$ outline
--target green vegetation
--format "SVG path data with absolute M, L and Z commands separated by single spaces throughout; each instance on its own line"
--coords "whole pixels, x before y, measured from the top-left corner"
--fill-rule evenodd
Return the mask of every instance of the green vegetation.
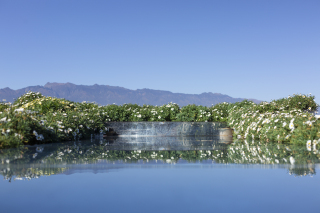
M 40 93 L 28 92 L 16 100 L 13 104 L 0 102 L 0 148 L 16 147 L 26 144 L 38 144 L 89 138 L 94 134 L 103 133 L 105 130 L 104 123 L 110 121 L 176 121 L 199 122 L 227 122 L 231 128 L 235 129 L 235 137 L 249 140 L 254 139 L 262 141 L 275 141 L 280 143 L 289 142 L 296 144 L 306 144 L 309 140 L 308 145 L 317 144 L 320 137 L 320 121 L 311 112 L 317 109 L 317 105 L 314 101 L 314 96 L 308 95 L 295 95 L 291 97 L 273 101 L 269 103 L 265 102 L 258 104 L 249 101 L 245 101 L 233 104 L 225 103 L 218 104 L 210 107 L 191 105 L 180 107 L 174 103 L 158 106 L 145 105 L 141 106 L 134 104 L 114 105 L 100 106 L 94 103 L 89 103 L 85 102 L 79 103 L 57 98 L 43 96 Z
M 295 96 L 273 101 L 269 103 L 265 102 L 258 104 L 252 103 L 254 102 L 245 101 L 231 105 L 228 111 L 228 125 L 235 130 L 236 137 L 251 140 L 256 140 L 269 142 L 270 141 L 275 141 L 279 143 L 286 142 L 290 142 L 294 144 L 300 144 L 305 145 L 307 142 L 307 146 L 311 147 L 312 143 L 316 145 L 319 141 L 320 135 L 320 122 L 317 117 L 312 112 L 317 109 L 317 105 L 314 101 L 314 96 L 298 95 L 293 95 Z

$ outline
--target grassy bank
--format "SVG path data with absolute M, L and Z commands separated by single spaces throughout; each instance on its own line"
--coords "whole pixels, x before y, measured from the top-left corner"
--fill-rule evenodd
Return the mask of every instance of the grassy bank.
M 265 102 L 258 104 L 249 101 L 245 101 L 233 104 L 225 103 L 218 104 L 210 107 L 191 105 L 180 107 L 176 104 L 172 103 L 160 106 L 145 105 L 141 106 L 134 104 L 114 105 L 100 106 L 94 103 L 83 102 L 79 103 L 57 98 L 43 96 L 39 93 L 29 92 L 18 98 L 13 104 L 2 102 L 0 104 L 0 148 L 15 147 L 25 144 L 31 144 L 48 143 L 78 139 L 90 138 L 92 134 L 103 133 L 105 130 L 104 123 L 110 121 L 175 121 L 198 122 L 227 122 L 231 128 L 235 128 L 235 137 L 251 140 L 270 141 L 276 141 L 280 143 L 309 144 L 310 147 L 318 141 L 320 137 L 320 122 L 311 112 L 317 109 L 317 105 L 314 100 L 314 96 L 308 95 L 298 95 L 273 101 L 269 103 Z

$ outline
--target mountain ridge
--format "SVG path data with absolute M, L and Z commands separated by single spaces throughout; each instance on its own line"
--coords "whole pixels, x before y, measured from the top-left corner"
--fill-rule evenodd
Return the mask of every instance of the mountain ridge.
M 92 85 L 77 85 L 69 82 L 65 83 L 48 82 L 43 86 L 38 85 L 34 86 L 30 86 L 15 90 L 11 89 L 8 87 L 0 89 L 0 100 L 5 99 L 10 102 L 29 91 L 39 92 L 46 96 L 50 96 L 60 98 L 64 98 L 71 101 L 81 102 L 86 101 L 95 102 L 102 105 L 112 104 L 114 103 L 119 104 L 130 103 L 142 105 L 144 104 L 155 105 L 162 105 L 171 102 L 177 103 L 178 105 L 183 106 L 190 104 L 209 106 L 224 102 L 228 102 L 232 103 L 244 100 L 246 98 L 234 98 L 220 93 L 204 92 L 200 94 L 196 94 L 174 93 L 169 91 L 148 89 L 148 88 L 133 90 L 118 86 L 100 85 L 96 84 Z M 260 100 L 252 99 L 248 99 L 257 103 L 261 102 Z

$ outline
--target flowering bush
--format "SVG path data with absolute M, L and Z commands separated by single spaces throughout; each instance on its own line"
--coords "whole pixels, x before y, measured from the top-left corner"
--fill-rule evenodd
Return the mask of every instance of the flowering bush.
M 228 113 L 228 124 L 234 129 L 235 135 L 238 138 L 263 141 L 291 142 L 297 144 L 305 144 L 307 140 L 315 140 L 320 138 L 320 122 L 316 116 L 312 112 L 316 111 L 317 105 L 314 101 L 314 96 L 298 95 L 293 95 L 295 96 L 270 102 L 263 102 L 258 104 L 248 101 L 244 101 L 240 103 L 237 103 L 230 107 Z
M 179 110 L 179 106 L 174 103 L 170 103 L 162 106 L 156 106 L 146 105 L 140 106 L 136 104 L 126 104 L 118 106 L 116 105 L 109 105 L 102 107 L 108 118 L 107 121 L 174 121 Z
M 180 112 L 175 120 L 176 121 L 200 122 L 225 122 L 227 119 L 227 108 L 229 104 L 227 103 L 221 103 L 223 104 L 218 104 L 214 106 L 210 107 L 203 106 L 189 105 L 181 108 Z
M 25 144 L 46 143 L 58 141 L 65 141 L 83 138 L 90 138 L 94 134 L 103 133 L 105 129 L 104 123 L 111 121 L 176 121 L 199 122 L 227 122 L 230 127 L 234 129 L 235 137 L 246 139 L 255 139 L 265 141 L 291 142 L 297 144 L 305 144 L 308 139 L 312 141 L 320 139 L 320 121 L 311 113 L 316 110 L 317 105 L 314 101 L 314 96 L 308 95 L 295 95 L 292 97 L 276 100 L 269 103 L 265 102 L 258 104 L 246 100 L 238 103 L 221 103 L 211 107 L 192 105 L 188 105 L 180 108 L 176 103 L 170 103 L 160 106 L 129 104 L 100 106 L 94 103 L 85 102 L 79 103 L 52 97 L 46 97 L 38 93 L 28 92 L 17 99 L 13 104 L 0 102 L 0 148 L 10 147 L 14 147 Z
M 97 104 L 84 102 L 82 103 L 77 103 L 62 99 L 43 96 L 39 93 L 28 92 L 16 100 L 13 105 L 7 104 L 0 113 L 0 128 L 1 132 L 0 139 L 0 148 L 11 147 L 15 147 L 24 144 L 47 143 L 59 141 L 70 140 L 76 138 L 88 138 L 91 134 L 98 133 L 104 128 L 104 123 L 107 117 L 102 109 Z

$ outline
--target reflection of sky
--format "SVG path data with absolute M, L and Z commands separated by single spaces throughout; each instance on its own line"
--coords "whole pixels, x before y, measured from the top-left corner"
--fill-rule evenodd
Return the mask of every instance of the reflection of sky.
M 263 169 L 257 166 L 244 168 L 241 164 L 228 167 L 222 165 L 213 167 L 206 164 L 194 164 L 190 166 L 171 165 L 160 167 L 129 167 L 110 170 L 106 173 L 93 173 L 88 171 L 84 173 L 75 173 L 71 175 L 55 175 L 48 177 L 43 177 L 33 181 L 16 181 L 10 184 L 6 181 L 0 181 L 0 196 L 2 212 L 32 212 L 40 210 L 47 212 L 231 212 L 235 210 L 239 212 L 301 212 L 307 208 L 309 212 L 316 212 L 320 187 L 319 176 L 304 178 L 294 178 L 288 175 L 288 171 L 283 169 Z

